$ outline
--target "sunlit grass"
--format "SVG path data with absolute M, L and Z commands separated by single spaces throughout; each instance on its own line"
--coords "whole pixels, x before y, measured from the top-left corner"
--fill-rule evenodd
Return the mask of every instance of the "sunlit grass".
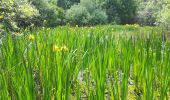
M 160 29 L 152 27 L 141 27 L 137 25 L 114 26 L 109 25 L 105 26 L 85 27 L 71 27 L 67 26 L 50 29 L 45 28 L 30 32 L 24 31 L 23 33 L 13 34 L 10 33 L 2 38 L 2 44 L 0 44 L 0 100 L 25 100 L 70 100 L 74 99 L 79 100 L 85 99 L 96 100 L 127 100 L 140 99 L 144 100 L 159 99 L 164 100 L 170 98 L 170 43 L 163 39 Z

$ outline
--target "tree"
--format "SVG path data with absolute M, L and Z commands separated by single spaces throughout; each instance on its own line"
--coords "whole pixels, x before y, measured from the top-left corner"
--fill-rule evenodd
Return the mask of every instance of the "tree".
M 57 0 L 57 6 L 58 6 L 66 10 L 66 9 L 70 9 L 72 5 L 74 5 L 80 3 L 80 0 Z
M 107 22 L 107 16 L 105 12 L 105 10 L 101 9 L 100 6 L 98 6 L 97 2 L 94 0 L 81 0 L 79 4 L 73 5 L 70 9 L 66 11 L 66 17 L 69 23 L 70 21 L 73 25 L 74 21 L 76 24 L 83 25 L 91 25 L 102 24 Z
M 42 24 L 44 20 L 48 23 L 45 25 L 52 27 L 56 26 L 60 24 L 64 24 L 65 22 L 65 15 L 64 10 L 60 7 L 57 6 L 57 2 L 56 1 L 48 0 L 47 1 L 41 0 L 32 0 L 32 4 L 38 9 L 41 15 L 37 20 L 37 24 L 40 26 L 44 25 Z
M 70 24 L 71 23 L 73 25 L 87 25 L 89 22 L 91 16 L 90 15 L 87 9 L 84 7 L 80 5 L 73 5 L 71 8 L 66 11 L 66 18 Z
M 13 30 L 15 31 L 22 27 L 26 27 L 30 26 L 34 24 L 34 17 L 35 19 L 38 15 L 39 17 L 39 11 L 34 7 L 36 6 L 34 6 L 26 0 L 22 1 L 15 0 L 17 1 L 9 0 L 2 0 L 0 3 L 0 11 L 1 17 L 0 21 L 2 22 L 0 26 L 3 28 Z
M 133 23 L 134 21 L 135 16 L 134 18 L 135 14 L 136 16 L 136 10 L 137 8 L 135 0 L 106 0 L 105 6 L 108 17 L 108 21 L 111 23 L 112 22 L 123 24 L 129 23 Z
M 91 15 L 90 24 L 94 25 L 99 24 L 103 24 L 107 23 L 107 17 L 108 19 L 106 12 L 101 9 L 98 9 L 94 10 L 94 11 Z
M 164 0 L 164 2 L 162 2 L 162 10 L 161 8 L 160 12 L 158 12 L 156 19 L 156 24 L 164 29 L 168 30 L 170 33 L 170 0 Z
M 108 16 L 108 22 L 111 23 L 120 23 L 120 20 L 118 16 L 118 6 L 119 8 L 118 1 L 116 0 L 106 0 L 105 6 L 104 7 L 106 10 L 106 12 Z
M 135 0 L 121 0 L 119 1 L 118 2 L 118 15 L 120 18 L 121 24 L 128 24 L 126 23 L 130 24 L 135 22 L 134 21 L 136 14 L 137 6 Z

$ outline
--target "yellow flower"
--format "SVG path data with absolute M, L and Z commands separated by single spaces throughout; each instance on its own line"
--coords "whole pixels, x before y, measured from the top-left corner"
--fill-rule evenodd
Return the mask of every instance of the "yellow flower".
M 3 19 L 5 17 L 1 16 L 0 15 L 0 19 Z
M 29 40 L 34 41 L 35 39 L 34 35 L 30 34 L 28 37 Z
M 60 49 L 57 45 L 53 45 L 53 49 L 52 47 L 53 52 L 59 52 L 60 50 Z
M 78 25 L 75 26 L 78 27 Z
M 63 46 L 62 48 L 61 46 L 61 51 L 65 51 L 66 52 L 70 50 L 65 46 Z

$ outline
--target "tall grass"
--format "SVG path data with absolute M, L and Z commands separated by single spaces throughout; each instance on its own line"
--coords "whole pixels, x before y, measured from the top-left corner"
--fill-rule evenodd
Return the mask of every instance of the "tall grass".
M 20 33 L 9 33 L 2 38 L 2 44 L 0 44 L 0 99 L 3 100 L 56 100 L 80 100 L 84 99 L 97 100 L 130 100 L 137 99 L 141 100 L 162 99 L 160 100 L 170 99 L 170 43 L 162 38 L 161 33 L 157 28 L 145 27 L 142 28 L 137 26 L 128 25 L 126 26 L 107 26 L 85 27 L 60 27 L 53 29 L 37 29 L 36 31 Z

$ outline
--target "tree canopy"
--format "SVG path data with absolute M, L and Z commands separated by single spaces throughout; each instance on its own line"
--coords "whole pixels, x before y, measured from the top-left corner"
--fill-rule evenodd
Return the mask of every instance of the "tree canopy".
M 0 28 L 3 29 L 17 30 L 21 28 L 37 26 L 36 27 L 44 26 L 49 27 L 54 27 L 58 25 L 64 25 L 68 23 L 72 25 L 85 25 L 108 24 L 130 24 L 137 23 L 143 25 L 153 25 L 168 26 L 170 5 L 170 0 L 160 0 L 162 1 L 156 0 L 1 0 L 0 5 Z

